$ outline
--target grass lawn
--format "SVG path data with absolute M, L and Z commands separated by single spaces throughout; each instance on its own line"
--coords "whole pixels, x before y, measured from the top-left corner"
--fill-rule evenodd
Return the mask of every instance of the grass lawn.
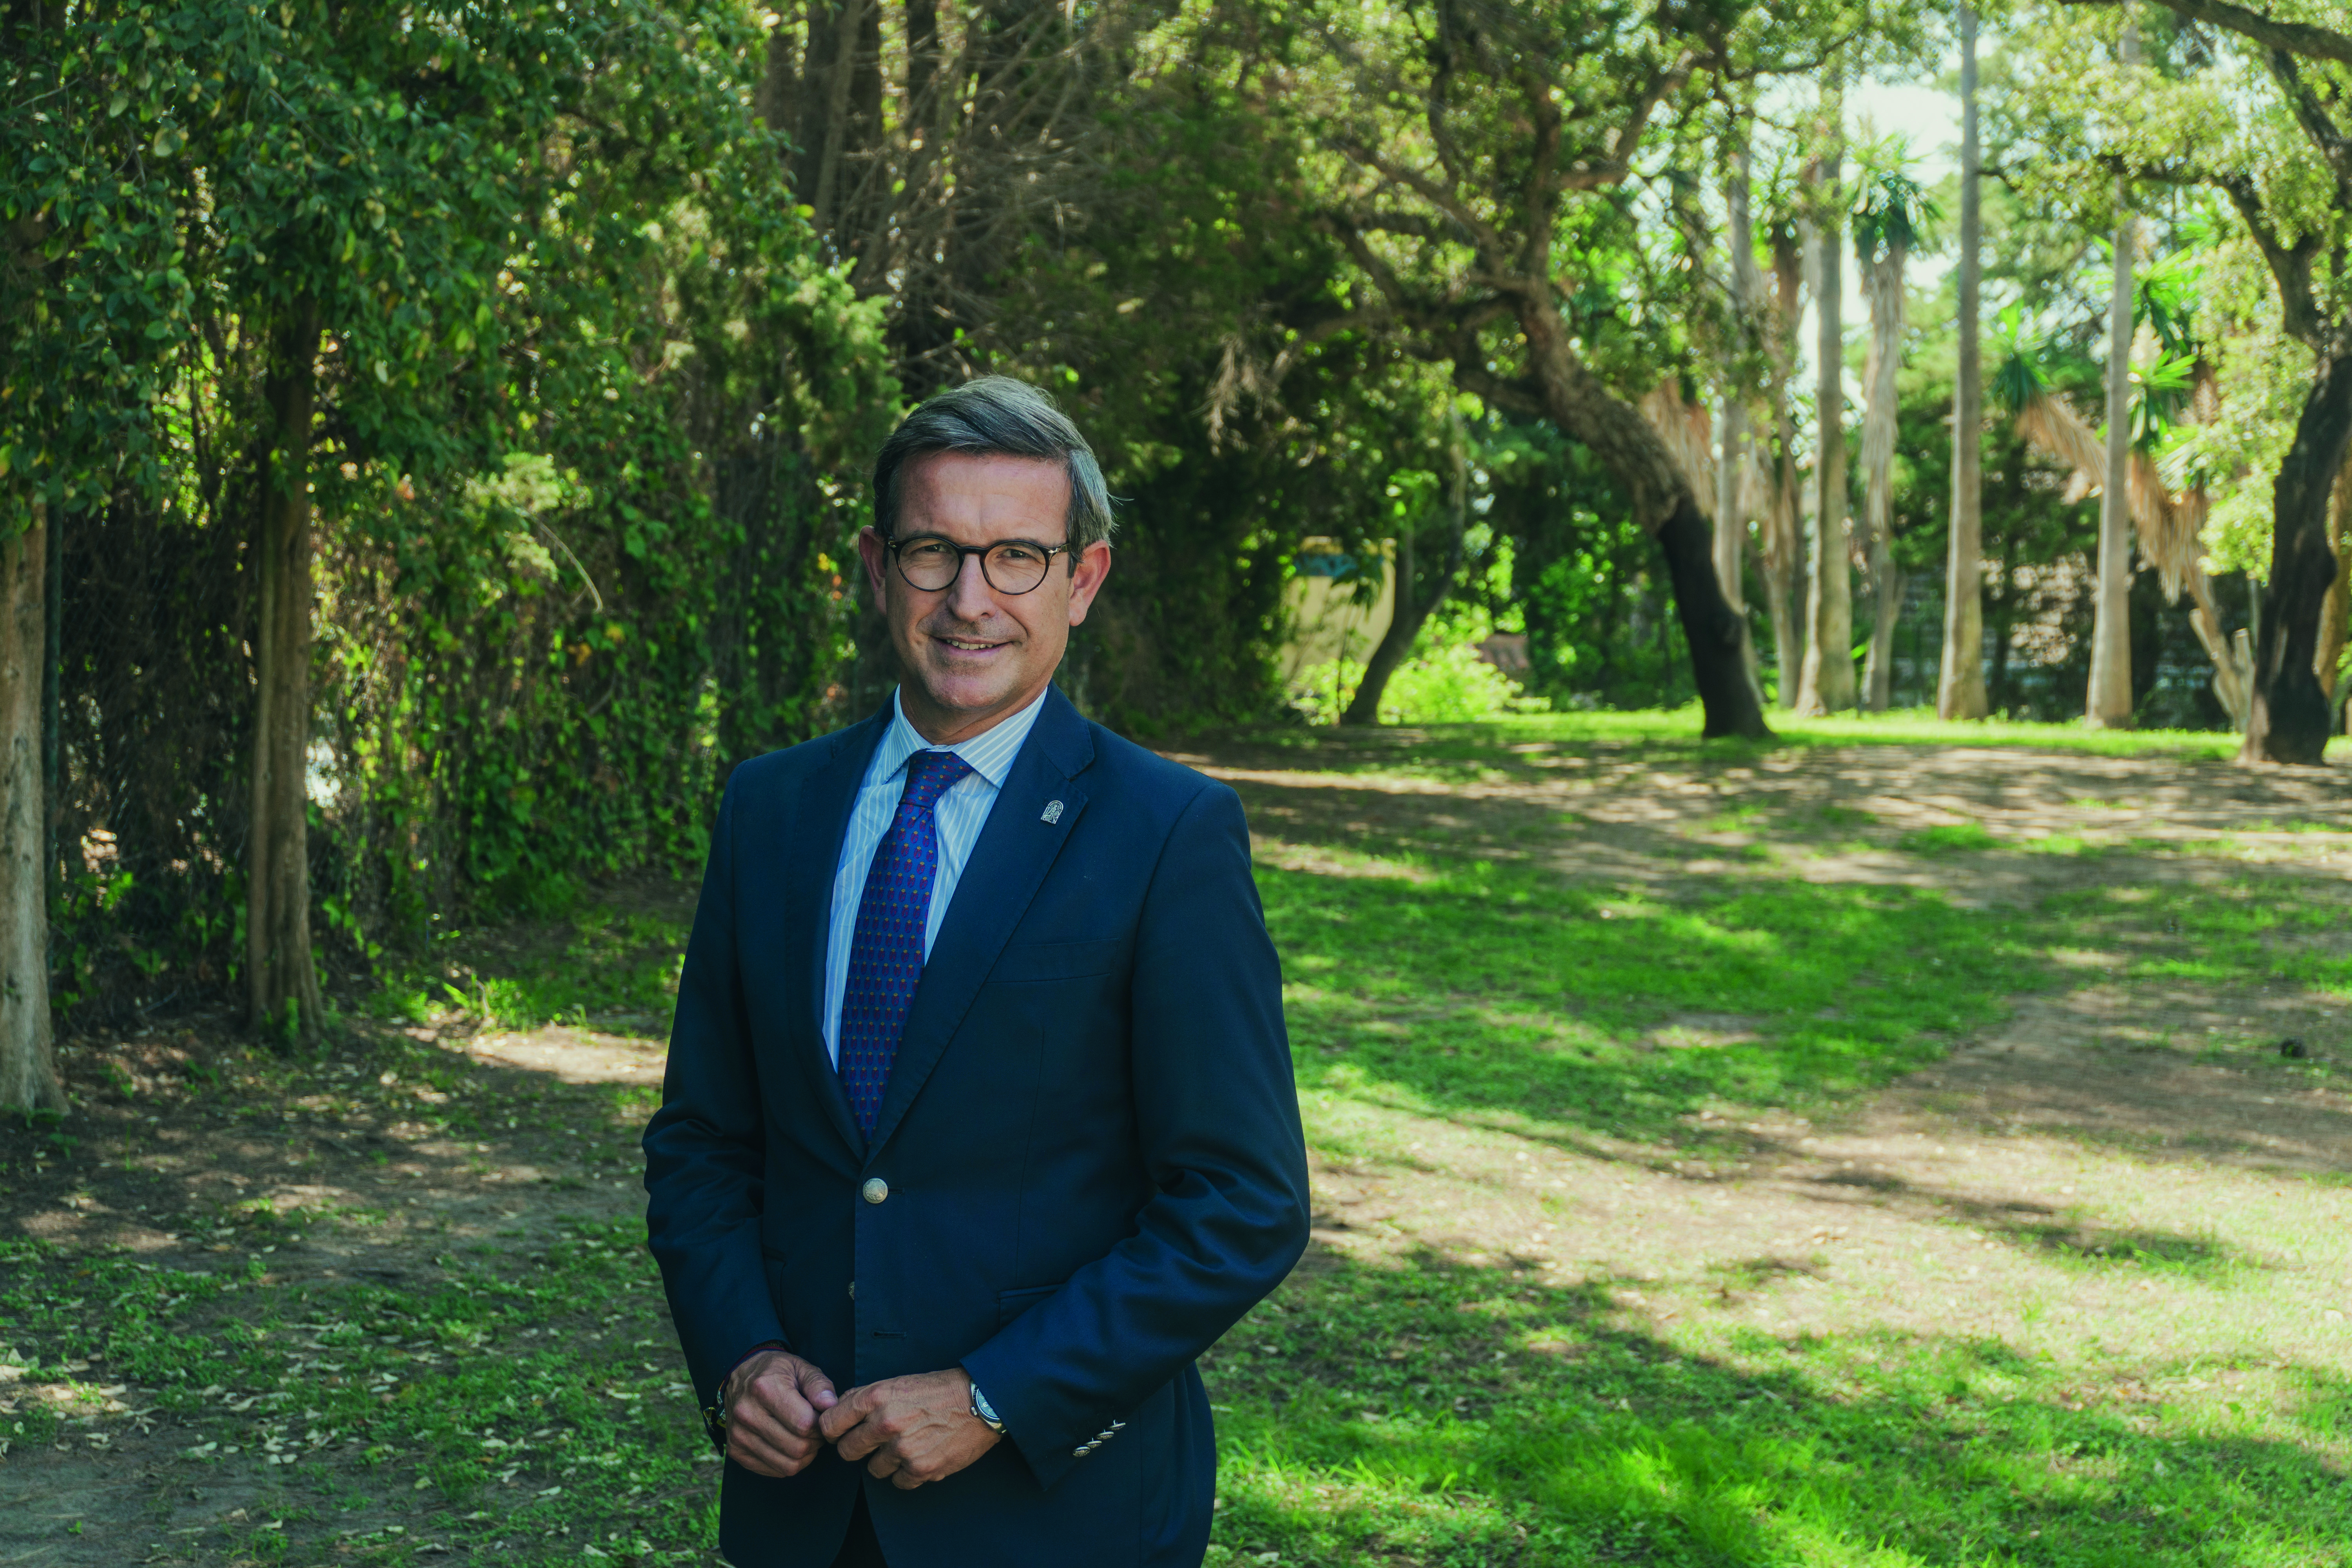
M 1315 1564 L 2322 1564 L 2352 1562 L 2352 1358 L 2344 1314 L 2352 1280 L 2352 790 L 2335 773 L 2242 773 L 2213 763 L 2212 738 L 1962 730 L 1966 753 L 1916 719 L 1808 724 L 1781 747 L 1698 746 L 1690 716 L 1587 714 L 1356 737 L 1320 731 L 1236 737 L 1191 759 L 1232 780 L 1250 805 L 1316 1170 L 1317 1244 L 1297 1275 L 1209 1355 L 1225 1459 L 1213 1562 Z M 207 1020 L 77 1040 L 67 1064 L 88 1107 L 69 1126 L 7 1134 L 11 1224 L 0 1247 L 0 1485 L 39 1501 L 0 1527 L 0 1554 L 26 1563 L 711 1562 L 713 1483 L 641 1236 L 633 1134 L 649 1108 L 685 903 L 676 890 L 611 900 L 572 920 L 457 937 L 372 1001 L 336 1058 L 296 1064 L 242 1048 Z

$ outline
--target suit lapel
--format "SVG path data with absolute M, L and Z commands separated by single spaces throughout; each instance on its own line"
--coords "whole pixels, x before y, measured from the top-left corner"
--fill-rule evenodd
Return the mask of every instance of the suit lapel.
M 865 1150 L 830 1058 L 823 1033 L 827 954 L 835 879 L 856 797 L 893 710 L 887 705 L 881 712 L 841 732 L 829 757 L 804 779 L 788 818 L 793 829 L 787 854 L 783 954 L 790 1022 L 786 1047 L 811 1081 L 807 1087 L 854 1155 Z
M 868 1158 L 883 1148 L 938 1063 L 966 1011 L 1085 809 L 1087 795 L 1076 778 L 1092 762 L 1093 749 L 1086 722 L 1057 689 L 1050 689 L 1034 727 L 1018 753 L 965 868 L 911 1002 L 873 1137 L 867 1146 Z M 1049 803 L 1059 801 L 1060 810 L 1048 813 Z

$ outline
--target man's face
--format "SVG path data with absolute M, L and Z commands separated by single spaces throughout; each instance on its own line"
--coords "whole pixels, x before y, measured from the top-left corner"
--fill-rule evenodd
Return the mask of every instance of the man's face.
M 1069 628 L 1081 623 L 1109 568 L 1110 547 L 1099 542 L 1086 548 L 1072 572 L 1066 553 L 1052 556 L 1041 584 L 1025 593 L 1010 594 L 989 584 L 978 556 L 964 557 L 953 584 L 932 592 L 908 584 L 883 540 L 870 528 L 859 536 L 860 552 L 905 674 L 900 700 L 915 728 L 934 744 L 950 744 L 981 731 L 1034 700 L 1049 683 L 1064 655 Z M 1070 480 L 1060 461 L 956 453 L 929 453 L 913 460 L 903 472 L 896 538 L 901 542 L 928 534 L 971 548 L 1018 539 L 1046 546 L 1065 545 Z

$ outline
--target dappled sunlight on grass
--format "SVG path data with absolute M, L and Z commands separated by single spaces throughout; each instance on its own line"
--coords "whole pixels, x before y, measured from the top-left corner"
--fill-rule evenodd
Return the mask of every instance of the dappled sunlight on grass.
M 2352 1562 L 2352 1414 L 2331 1282 L 2347 1263 L 2337 1202 L 2342 1030 L 2324 1009 L 2352 998 L 2352 904 L 2332 882 L 2250 868 L 2250 855 L 2326 867 L 2350 824 L 2304 784 L 2151 773 L 2135 758 L 2210 766 L 2231 739 L 1969 725 L 1962 744 L 2063 747 L 2093 766 L 2027 764 L 1976 782 L 1951 758 L 1911 778 L 1884 752 L 1823 765 L 1773 749 L 1695 742 L 1696 715 L 1540 715 L 1416 732 L 1269 740 L 1229 777 L 1259 807 L 1259 883 L 1292 986 L 1286 1004 L 1318 1182 L 1319 1253 L 1211 1359 L 1227 1444 L 1217 1562 L 1381 1563 L 2296 1565 Z M 1946 740 L 1917 717 L 1790 725 L 1796 747 Z M 2321 1030 L 2305 1060 L 2285 1060 L 2268 1028 Z M 2036 1072 L 1990 1094 L 2012 1049 Z M 1824 856 L 1850 858 L 1852 880 L 1818 879 Z M 2135 987 L 2198 987 L 2166 1005 Z
M 2180 1379 L 2180 1368 L 2144 1364 L 2127 1351 L 2081 1362 L 2018 1354 L 1998 1340 L 1865 1334 L 1785 1339 L 1749 1331 L 1707 1337 L 1625 1326 L 1608 1312 L 1613 1284 L 1543 1289 L 1504 1268 L 1469 1268 L 1423 1254 L 1387 1269 L 1340 1264 L 1305 1276 L 1213 1358 L 1213 1394 L 1225 1405 L 1227 1562 L 1266 1550 L 1314 1563 L 1525 1561 L 1549 1564 L 1622 1560 L 1664 1563 L 2212 1563 L 2288 1565 L 2340 1563 L 2352 1534 L 2352 1494 L 2342 1479 L 2346 1384 L 2336 1373 L 2301 1367 L 2263 1371 L 2317 1420 L 2171 1387 L 2163 1397 L 2084 1398 Z
M 2241 738 L 2228 731 L 2095 730 L 2078 723 L 2047 723 L 1998 720 L 1945 722 L 1930 709 L 1882 713 L 1801 717 L 1784 710 L 1769 713 L 1767 721 L 1779 743 L 1802 745 L 1882 744 L 2053 748 L 2114 756 L 2150 755 L 2227 759 L 2236 756 Z M 1516 716 L 1478 726 L 1504 743 L 1543 739 L 1563 742 L 1697 740 L 1703 716 L 1696 703 L 1679 710 L 1573 712 Z M 2340 736 L 2330 742 L 2327 754 L 2332 763 L 2352 759 L 2352 747 Z M 1741 747 L 1748 742 L 1709 742 L 1708 746 Z M 1435 734 L 1471 727 L 1432 727 Z
M 1431 1111 L 1503 1115 L 1517 1121 L 1628 1135 L 1655 1134 L 1707 1101 L 1805 1103 L 1885 1081 L 1937 1052 L 1930 1037 L 1983 1026 L 1998 1016 L 2000 991 L 2032 975 L 2032 957 L 2011 925 L 1962 921 L 1933 893 L 1779 880 L 1674 904 L 1567 884 L 1546 873 L 1474 860 L 1412 884 L 1260 870 L 1269 922 L 1294 981 L 1286 1005 L 1304 1089 L 1402 1093 Z M 1675 1020 L 1695 1014 L 1706 1023 L 1676 1031 Z
M 2352 1384 L 2340 1283 L 2352 1276 L 2352 896 L 2338 861 L 2351 821 L 2319 784 L 2218 769 L 2179 737 L 2065 734 L 2072 760 L 1813 749 L 1920 734 L 1916 719 L 1809 722 L 1790 748 L 1699 746 L 1695 715 L 1548 715 L 1415 733 L 1291 732 L 1219 763 L 1251 806 L 1257 880 L 1277 945 L 1313 1173 L 1316 1242 L 1300 1271 L 1205 1359 L 1223 1451 L 1212 1563 L 1337 1568 L 1815 1567 L 2346 1568 L 2352 1563 Z M 146 1543 L 173 1509 L 230 1561 L 702 1561 L 713 1542 L 713 1481 L 635 1215 L 634 1130 L 648 1109 L 691 891 L 678 887 L 441 942 L 387 984 L 340 1058 L 298 1060 L 195 1037 L 126 1037 L 74 1061 L 103 1118 L 10 1144 L 33 1214 L 0 1253 L 0 1366 L 18 1366 L 7 1464 L 48 1476 L 131 1455 L 168 1480 L 114 1539 Z M 2044 744 L 2027 726 L 1986 726 L 1969 744 Z
M 1426 760 L 1466 760 L 1516 747 L 1629 746 L 1733 760 L 1768 752 L 1775 748 L 1867 745 L 1986 747 L 2043 749 L 2096 756 L 2226 761 L 2236 756 L 2241 738 L 2228 731 L 2095 730 L 2076 723 L 2045 723 L 1996 720 L 1968 722 L 1940 721 L 1930 709 L 1801 718 L 1781 710 L 1767 715 L 1773 735 L 1769 741 L 1700 740 L 1703 714 L 1695 703 L 1677 710 L 1562 711 L 1515 715 L 1474 722 L 1412 726 L 1413 749 Z M 1311 728 L 1252 732 L 1251 742 L 1310 752 L 1333 743 L 1360 743 L 1361 732 Z M 2331 739 L 2326 753 L 2331 765 L 2352 762 L 2352 739 Z
M 682 952 L 687 923 L 677 916 L 588 904 L 563 921 L 498 931 L 453 932 L 437 939 L 425 960 L 391 970 L 369 1001 L 369 1013 L 379 1019 L 421 1024 L 452 1012 L 491 1028 L 529 1029 L 551 1023 L 596 1026 L 630 1035 L 666 1036 Z

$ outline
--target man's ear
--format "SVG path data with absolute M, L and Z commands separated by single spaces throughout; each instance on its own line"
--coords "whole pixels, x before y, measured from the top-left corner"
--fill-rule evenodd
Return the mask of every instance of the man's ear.
M 1106 541 L 1096 541 L 1084 548 L 1074 560 L 1068 611 L 1068 626 L 1075 626 L 1083 624 L 1093 600 L 1108 575 L 1111 566 L 1111 548 Z
M 874 603 L 878 607 L 886 604 L 887 597 L 887 547 L 877 531 L 870 526 L 860 530 L 856 539 L 857 547 L 874 595 Z

